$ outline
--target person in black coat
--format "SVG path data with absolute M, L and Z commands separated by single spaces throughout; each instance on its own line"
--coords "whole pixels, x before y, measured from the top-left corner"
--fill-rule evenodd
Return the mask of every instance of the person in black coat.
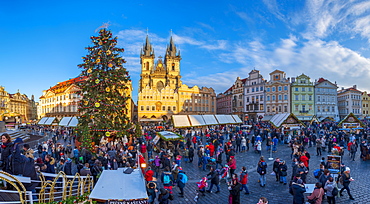
M 0 165 L 2 168 L 2 170 L 6 172 L 11 173 L 11 168 L 10 164 L 9 157 L 10 156 L 12 152 L 13 144 L 11 140 L 11 138 L 7 133 L 3 133 L 5 134 L 2 134 L 1 139 L 2 143 L 1 148 L 1 156 Z
M 160 193 L 158 197 L 159 204 L 169 204 L 169 198 L 170 194 L 166 189 L 162 188 L 160 189 Z
M 214 167 L 211 167 L 210 170 L 210 172 L 206 175 L 210 177 L 211 183 L 211 184 L 208 190 L 206 191 L 210 193 L 211 193 L 211 191 L 213 187 L 213 185 L 216 185 L 217 189 L 218 190 L 214 193 L 218 193 L 220 192 L 219 177 L 218 173 L 215 171 Z
M 148 199 L 149 204 L 154 204 L 156 198 L 156 194 L 158 191 L 157 186 L 155 182 L 150 182 L 147 184 L 147 188 L 146 188 L 149 199 L 149 201 Z
M 304 193 L 306 190 L 301 179 L 298 179 L 297 182 L 293 182 L 291 188 L 291 192 L 293 195 L 293 204 L 304 204 L 304 198 L 305 200 Z
M 193 162 L 194 152 L 194 148 L 191 146 L 190 145 L 189 152 L 189 162 L 192 163 Z
M 240 193 L 242 185 L 238 182 L 238 176 L 237 174 L 233 174 L 232 176 L 232 180 L 230 184 L 229 185 L 228 189 L 230 193 L 229 196 L 229 204 L 240 204 Z

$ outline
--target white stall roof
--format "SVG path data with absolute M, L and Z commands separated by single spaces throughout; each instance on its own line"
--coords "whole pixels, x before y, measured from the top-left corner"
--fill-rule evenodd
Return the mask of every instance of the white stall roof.
M 234 124 L 239 122 L 236 122 L 236 121 L 233 117 L 232 115 L 225 115 L 225 117 L 229 122 L 229 124 Z
M 91 193 L 89 197 L 92 199 L 107 200 L 121 200 L 125 201 L 133 199 L 147 199 L 148 197 L 146 190 L 145 181 L 141 173 L 141 169 L 136 169 L 130 174 L 124 174 L 122 168 L 116 170 L 104 170 Z
M 191 125 L 187 115 L 173 115 L 172 117 L 174 125 L 174 127 L 191 127 Z
M 235 115 L 232 115 L 232 116 L 234 119 L 236 123 L 243 123 L 241 119 L 240 120 L 239 116 Z
M 68 125 L 68 127 L 77 127 L 78 123 L 78 118 L 76 117 L 72 117 Z
M 272 117 L 270 121 L 271 122 L 277 127 L 280 127 L 285 120 L 289 117 L 290 113 L 284 113 L 280 114 L 277 114 Z
M 73 117 L 63 117 L 61 121 L 59 122 L 59 126 L 67 126 L 72 118 Z
M 49 117 L 43 117 L 43 119 L 42 117 L 38 123 L 40 125 L 44 125 L 46 121 L 48 118 Z
M 219 124 L 214 115 L 203 115 L 203 118 L 206 124 L 209 125 L 217 125 Z
M 219 124 L 229 124 L 230 122 L 227 117 L 224 117 L 227 115 L 215 115 L 216 118 Z M 232 122 L 235 123 L 235 121 Z
M 55 119 L 55 117 L 49 117 L 44 123 L 44 125 L 52 125 L 52 124 Z
M 205 126 L 206 124 L 202 116 L 203 115 L 188 115 L 190 122 L 192 126 Z

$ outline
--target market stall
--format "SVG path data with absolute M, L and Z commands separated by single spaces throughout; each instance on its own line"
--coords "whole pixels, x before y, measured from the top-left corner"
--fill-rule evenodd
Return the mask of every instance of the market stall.
M 104 170 L 89 197 L 91 199 L 99 202 L 103 202 L 109 204 L 148 204 L 148 196 L 146 192 L 145 180 L 140 169 L 131 169 L 134 170 L 130 173 L 124 173 L 128 168 L 120 168 L 117 170 Z
M 174 149 L 174 148 L 179 142 L 183 138 L 180 134 L 168 131 L 160 131 L 162 132 L 157 132 L 157 134 L 155 138 L 154 137 L 153 142 L 155 144 L 155 148 L 158 152 L 161 149 Z

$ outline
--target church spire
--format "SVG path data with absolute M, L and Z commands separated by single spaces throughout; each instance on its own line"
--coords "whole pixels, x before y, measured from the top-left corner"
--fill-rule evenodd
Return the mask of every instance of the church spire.
M 154 55 L 154 49 L 152 47 L 151 43 L 150 43 L 148 34 L 147 33 L 146 40 L 146 41 L 144 45 L 143 46 L 142 52 L 141 55 L 145 56 L 149 56 L 147 57 Z
M 175 57 L 176 55 L 177 49 L 173 41 L 173 38 L 171 34 L 170 43 L 167 47 L 167 49 L 166 53 L 168 56 Z

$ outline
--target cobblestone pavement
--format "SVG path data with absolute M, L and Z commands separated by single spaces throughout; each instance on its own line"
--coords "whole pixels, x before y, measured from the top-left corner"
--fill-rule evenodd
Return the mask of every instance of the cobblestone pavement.
M 269 204 L 279 204 L 292 203 L 293 197 L 288 191 L 288 186 L 275 181 L 275 176 L 271 175 L 273 161 L 268 161 L 267 158 L 271 155 L 265 150 L 261 153 L 267 160 L 268 168 L 267 183 L 265 187 L 260 187 L 258 181 L 259 175 L 256 171 L 256 167 L 259 159 L 259 155 L 253 151 L 251 151 L 244 153 L 239 153 L 235 156 L 237 161 L 237 172 L 239 176 L 241 166 L 246 166 L 249 173 L 249 179 L 248 186 L 250 194 L 245 196 L 244 192 L 241 192 L 241 203 L 245 204 L 256 203 L 261 196 L 265 197 L 269 200 Z M 227 204 L 227 201 L 229 193 L 225 182 L 221 182 L 221 192 L 217 194 L 213 193 L 206 193 L 206 196 L 199 196 L 198 202 L 193 201 L 196 194 L 197 187 L 196 184 L 200 179 L 201 177 L 206 175 L 209 171 L 203 171 L 197 167 L 198 158 L 195 156 L 193 163 L 182 163 L 183 168 L 187 175 L 189 180 L 185 188 L 185 198 L 178 197 L 179 189 L 175 187 L 174 190 L 175 199 L 170 203 L 177 203 L 222 204 Z M 342 197 L 336 197 L 337 204 L 361 204 L 370 203 L 369 184 L 370 178 L 369 173 L 370 161 L 361 161 L 357 152 L 356 161 L 350 161 L 348 154 L 346 151 L 343 161 L 347 166 L 351 168 L 351 175 L 355 180 L 350 185 L 351 193 L 355 199 L 354 201 L 350 200 L 346 192 L 343 192 L 344 196 Z M 316 179 L 314 177 L 312 172 L 319 167 L 321 157 L 316 156 L 316 149 L 312 147 L 308 149 L 308 150 L 311 155 L 310 166 L 310 171 L 307 179 L 307 183 L 316 183 Z M 278 146 L 278 152 L 273 154 L 273 158 L 278 157 L 286 161 L 288 166 L 288 174 L 287 178 L 290 178 L 291 174 L 290 148 L 286 144 Z M 324 151 L 323 156 L 328 155 Z M 216 191 L 215 185 L 212 190 Z M 328 203 L 325 199 L 323 203 Z

